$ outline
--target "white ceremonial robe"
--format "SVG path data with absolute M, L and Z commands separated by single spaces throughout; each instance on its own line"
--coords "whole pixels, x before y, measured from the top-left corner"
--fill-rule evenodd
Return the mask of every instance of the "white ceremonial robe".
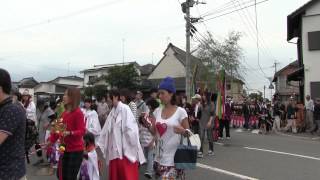
M 139 137 L 139 132 L 138 125 L 134 116 L 128 105 L 122 104 L 124 103 L 119 102 L 117 107 L 113 107 L 111 111 L 101 132 L 99 140 L 98 145 L 103 153 L 107 165 L 109 165 L 109 162 L 117 158 L 122 159 L 124 155 L 129 161 L 133 163 L 138 162 L 141 164 L 145 163 L 145 158 L 140 144 Z
M 88 174 L 90 178 L 90 180 L 100 180 L 99 170 L 98 163 L 98 156 L 96 152 L 96 150 L 94 150 L 88 153 Z
M 99 140 L 99 138 L 101 131 L 101 126 L 99 121 L 97 112 L 93 110 L 82 110 L 84 114 L 85 118 L 86 128 L 87 131 L 91 133 L 95 136 L 95 139 L 96 145 Z

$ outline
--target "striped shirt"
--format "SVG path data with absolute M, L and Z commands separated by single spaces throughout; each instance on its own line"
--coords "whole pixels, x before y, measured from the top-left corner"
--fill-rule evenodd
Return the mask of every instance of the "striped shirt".
M 128 104 L 128 105 L 132 112 L 137 122 L 138 122 L 137 109 L 136 103 L 132 101 Z

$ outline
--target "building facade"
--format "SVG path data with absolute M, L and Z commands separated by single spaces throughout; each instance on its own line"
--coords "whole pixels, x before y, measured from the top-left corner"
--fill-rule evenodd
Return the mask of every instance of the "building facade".
M 300 94 L 303 95 L 300 100 L 303 100 L 306 95 L 311 95 L 312 99 L 320 97 L 320 78 L 319 73 L 320 63 L 319 58 L 320 60 L 320 0 L 312 0 L 307 3 L 295 11 L 287 17 L 287 31 L 288 29 L 287 40 L 290 41 L 296 38 L 297 40 L 297 46 L 298 58 L 300 69 L 296 71 L 289 75 L 289 80 L 300 80 Z

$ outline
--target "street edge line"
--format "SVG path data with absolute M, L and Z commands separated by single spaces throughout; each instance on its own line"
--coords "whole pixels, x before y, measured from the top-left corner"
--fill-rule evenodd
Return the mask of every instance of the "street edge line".
M 284 152 L 271 150 L 265 149 L 256 148 L 248 147 L 243 147 L 246 149 L 259 151 L 268 152 L 272 153 L 285 155 L 297 157 L 308 159 L 310 159 L 320 161 L 320 158 L 309 156 L 297 154 L 292 153 L 288 153 Z
M 204 168 L 202 169 L 207 169 L 213 171 L 224 174 L 231 176 L 236 177 L 240 179 L 247 180 L 259 180 L 259 179 L 251 177 L 250 177 L 236 173 L 221 169 L 209 166 L 204 164 L 198 163 L 197 162 L 197 167 Z

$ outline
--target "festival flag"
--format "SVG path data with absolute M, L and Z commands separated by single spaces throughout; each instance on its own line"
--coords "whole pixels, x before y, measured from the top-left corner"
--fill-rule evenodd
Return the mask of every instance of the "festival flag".
M 224 69 L 219 71 L 217 86 L 217 91 L 218 89 L 217 95 L 216 112 L 217 115 L 219 119 L 222 119 L 224 117 L 225 109 L 225 84 L 226 86 L 225 79 L 225 71 Z

